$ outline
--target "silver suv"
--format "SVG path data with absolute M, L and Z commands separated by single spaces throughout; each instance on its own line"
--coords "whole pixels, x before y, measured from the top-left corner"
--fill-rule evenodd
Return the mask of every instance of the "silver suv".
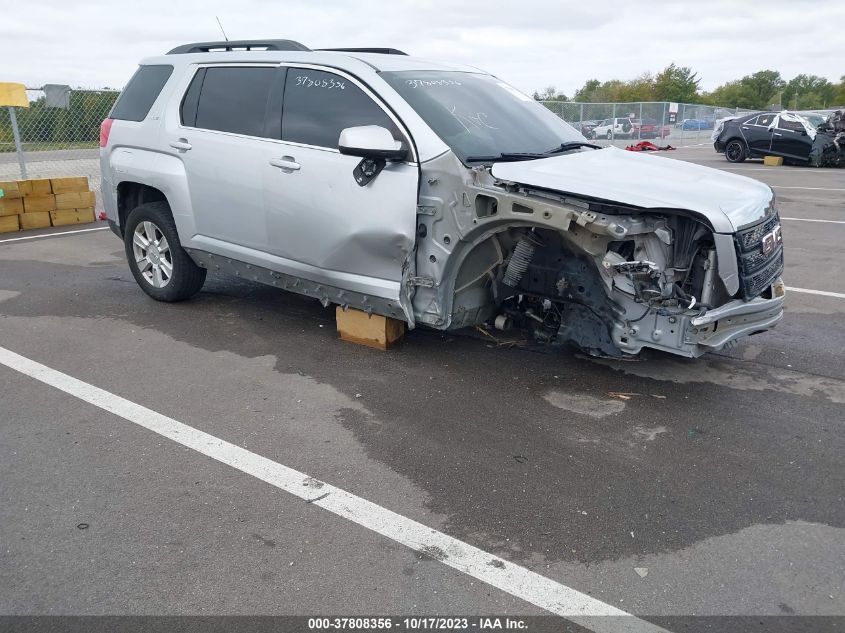
M 768 330 L 781 319 L 783 306 L 783 247 L 773 191 L 763 183 L 689 163 L 595 146 L 553 113 L 501 80 L 474 68 L 413 58 L 392 49 L 310 50 L 294 41 L 278 40 L 189 44 L 143 61 L 100 129 L 103 196 L 110 226 L 123 240 L 132 273 L 144 291 L 159 301 L 182 301 L 201 289 L 208 269 L 233 274 L 333 303 L 444 331 L 481 324 L 526 330 L 541 340 L 569 342 L 595 355 L 634 355 L 647 346 L 690 357 L 718 349 L 740 337 Z

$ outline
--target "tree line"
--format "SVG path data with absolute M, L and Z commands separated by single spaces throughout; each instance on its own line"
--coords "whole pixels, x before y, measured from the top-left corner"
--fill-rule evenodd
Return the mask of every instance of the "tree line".
M 780 108 L 799 110 L 828 108 L 838 106 L 845 106 L 845 74 L 837 84 L 817 75 L 801 74 L 787 81 L 777 71 L 763 70 L 723 84 L 709 92 L 700 90 L 700 76 L 690 68 L 672 63 L 656 75 L 648 72 L 628 81 L 615 79 L 602 82 L 596 79 L 589 79 L 573 96 L 571 101 L 592 103 L 616 103 L 650 101 L 661 101 L 690 103 L 757 110 Z M 546 101 L 570 101 L 568 97 L 556 90 L 553 85 L 534 93 L 534 99 Z

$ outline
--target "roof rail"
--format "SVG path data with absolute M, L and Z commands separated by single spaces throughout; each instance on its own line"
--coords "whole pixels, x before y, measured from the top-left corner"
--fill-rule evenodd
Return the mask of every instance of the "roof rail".
M 370 53 L 396 55 L 403 55 L 407 56 L 407 53 L 394 48 L 384 48 L 364 47 L 362 48 L 330 48 L 314 49 L 322 51 L 345 52 Z
M 233 40 L 229 41 L 218 41 L 191 43 L 179 46 L 169 51 L 167 55 L 174 54 L 203 53 L 221 51 L 233 51 L 240 50 L 251 51 L 255 50 L 276 51 L 309 51 L 310 49 L 298 42 L 291 40 Z

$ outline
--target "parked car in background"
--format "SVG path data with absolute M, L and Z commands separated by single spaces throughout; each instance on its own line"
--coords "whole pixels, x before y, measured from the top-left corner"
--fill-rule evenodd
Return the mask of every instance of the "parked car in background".
M 754 113 L 735 118 L 720 121 L 713 135 L 715 151 L 723 153 L 729 162 L 741 162 L 749 158 L 761 158 L 768 155 L 784 157 L 785 162 L 808 163 L 815 138 L 815 128 L 806 118 L 787 112 L 775 113 Z
M 669 136 L 670 136 L 671 131 L 671 127 L 667 125 L 663 125 L 665 126 L 658 126 L 658 137 L 661 138 L 665 138 Z
M 657 138 L 657 130 L 656 121 L 652 119 L 643 118 L 645 119 L 631 119 L 632 126 L 631 135 L 632 138 L 646 139 Z
M 640 121 L 639 119 L 632 119 L 632 124 L 631 137 L 641 139 L 665 138 L 670 135 L 670 126 L 661 126 L 656 119 L 650 118 L 644 118 Z
M 586 121 L 574 121 L 569 123 L 576 129 L 580 131 L 586 138 L 595 138 L 593 134 L 594 128 L 600 121 L 584 120 Z
M 604 138 L 608 139 L 615 138 L 630 138 L 633 127 L 632 120 L 627 117 L 621 118 L 617 118 L 603 119 L 593 130 L 592 138 Z
M 716 121 L 709 119 L 685 119 L 682 124 L 682 130 L 704 130 L 713 129 Z

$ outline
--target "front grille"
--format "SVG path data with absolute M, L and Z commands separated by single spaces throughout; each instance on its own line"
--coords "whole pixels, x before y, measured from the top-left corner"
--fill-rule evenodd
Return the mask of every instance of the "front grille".
M 740 248 L 743 252 L 755 249 L 761 246 L 762 237 L 773 230 L 776 225 L 779 224 L 779 217 L 776 212 L 756 225 L 742 230 L 737 233 L 737 238 Z
M 770 254 L 763 254 L 763 237 L 773 231 L 780 223 L 778 214 L 774 213 L 759 223 L 737 232 L 735 239 L 738 253 L 739 267 L 743 296 L 745 300 L 750 300 L 756 297 L 766 289 L 782 274 L 784 266 L 782 243 L 778 245 Z

